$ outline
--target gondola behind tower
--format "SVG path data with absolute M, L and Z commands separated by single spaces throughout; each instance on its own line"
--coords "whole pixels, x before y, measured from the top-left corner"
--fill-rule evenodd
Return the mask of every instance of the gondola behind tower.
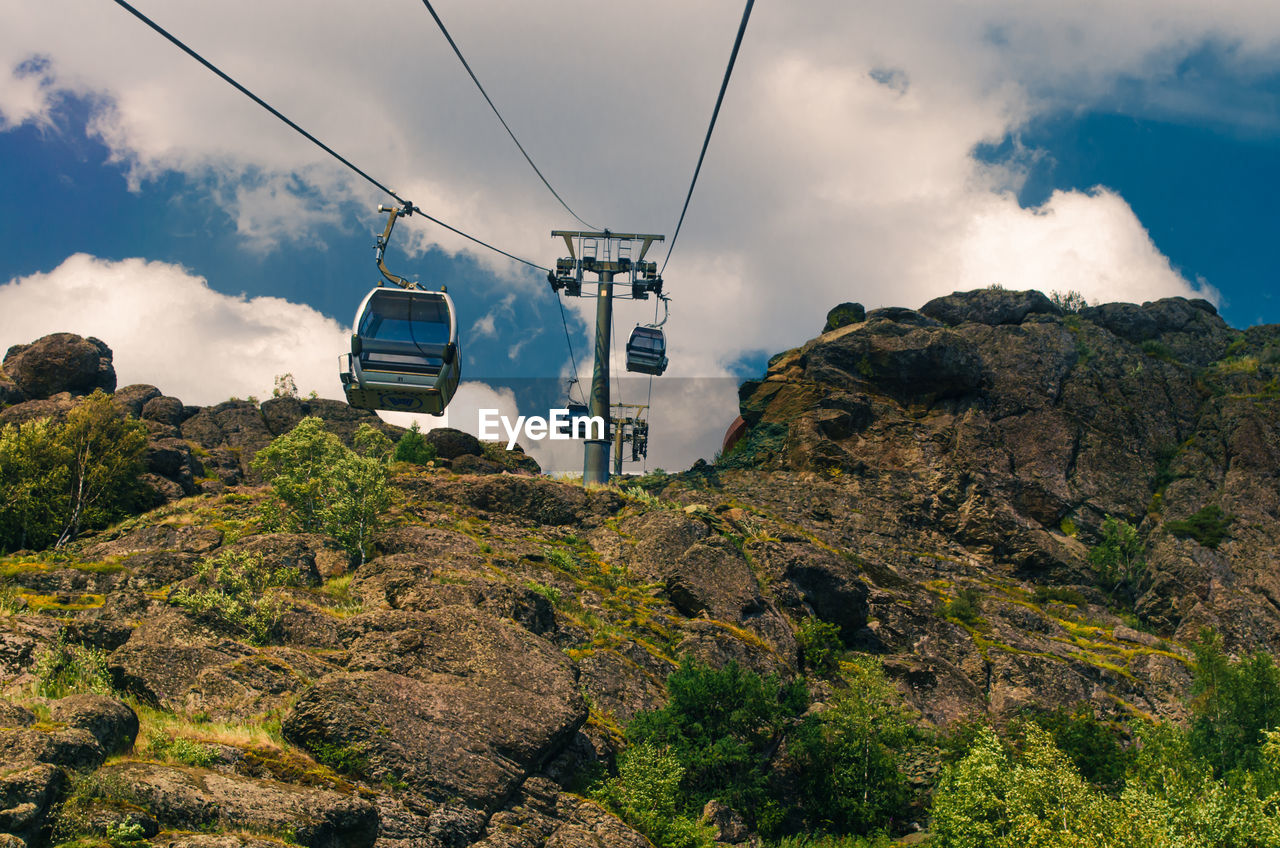
M 340 374 L 348 403 L 357 408 L 441 415 L 455 392 L 460 379 L 460 355 L 454 306 L 448 294 L 438 291 L 380 287 L 372 290 L 363 300 L 356 314 L 350 354 L 343 357 L 344 363 Z
M 660 376 L 666 370 L 668 363 L 666 352 L 665 334 L 658 327 L 638 326 L 633 329 L 626 346 L 626 367 L 628 371 Z

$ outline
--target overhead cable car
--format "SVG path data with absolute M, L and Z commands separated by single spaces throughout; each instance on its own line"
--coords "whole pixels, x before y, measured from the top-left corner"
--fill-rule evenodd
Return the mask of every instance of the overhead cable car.
M 637 325 L 632 332 L 626 346 L 626 371 L 661 376 L 665 371 L 668 364 L 665 335 L 661 327 L 669 317 L 664 313 L 663 321 L 648 325 Z M 667 304 L 667 298 L 659 294 L 665 308 Z
M 386 229 L 377 244 L 377 264 L 384 277 L 398 287 L 393 288 L 380 284 L 366 295 L 356 312 L 350 352 L 341 358 L 341 378 L 348 403 L 356 408 L 442 415 L 460 382 L 460 354 L 455 307 L 446 290 L 430 291 L 389 272 L 384 263 L 385 248 L 397 218 L 413 209 L 407 203 L 405 209 L 378 207 L 390 213 Z

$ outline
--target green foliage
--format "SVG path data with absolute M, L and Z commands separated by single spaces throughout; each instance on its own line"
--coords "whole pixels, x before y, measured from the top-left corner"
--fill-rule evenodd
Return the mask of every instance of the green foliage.
M 1141 349 L 1146 356 L 1171 363 L 1175 363 L 1176 359 L 1172 350 L 1168 345 L 1156 339 L 1149 339 L 1142 342 Z
M 300 576 L 296 569 L 285 567 L 270 569 L 260 553 L 225 551 L 201 562 L 196 571 L 196 587 L 181 586 L 169 598 L 170 603 L 183 608 L 256 644 L 267 644 L 275 634 L 284 606 L 274 588 L 299 584 Z
M 1050 300 L 1066 313 L 1077 313 L 1089 305 L 1086 299 L 1079 291 L 1073 289 L 1065 292 L 1055 290 L 1050 293 Z
M 1116 843 L 1105 841 L 1114 829 L 1108 819 L 1103 797 L 1090 788 L 1075 770 L 1068 758 L 1057 749 L 1048 733 L 1033 723 L 1026 728 L 1024 748 L 1015 755 L 1008 751 L 992 731 L 983 729 L 965 759 L 945 770 L 935 794 L 932 821 L 935 843 L 940 848 L 1006 848 L 1110 845 Z
M 801 661 L 805 668 L 820 676 L 827 677 L 834 675 L 839 669 L 839 658 L 844 649 L 840 636 L 839 628 L 835 625 L 815 617 L 810 617 L 803 620 L 797 629 L 796 635 L 799 648 Z
M 683 803 L 681 785 L 685 776 L 685 769 L 677 757 L 647 741 L 631 744 L 618 758 L 618 776 L 607 781 L 593 793 L 594 797 L 613 810 L 626 822 L 649 839 L 659 848 L 709 848 L 713 843 L 711 831 L 683 812 L 689 806 Z
M 1280 671 L 1269 654 L 1261 651 L 1234 661 L 1226 656 L 1221 637 L 1206 629 L 1194 647 L 1196 659 L 1193 688 L 1193 715 L 1190 734 L 1190 748 L 1211 765 L 1218 777 L 1237 769 L 1257 770 L 1261 765 L 1261 747 L 1265 741 L 1264 732 L 1280 726 Z
M 298 392 L 295 379 L 291 372 L 275 376 L 271 398 L 298 398 Z
M 661 710 L 638 713 L 625 730 L 628 745 L 650 744 L 656 749 L 669 751 L 683 769 L 679 792 L 685 810 L 696 811 L 713 798 L 728 804 L 757 828 L 777 821 L 777 803 L 769 791 L 769 759 L 787 726 L 804 712 L 808 697 L 800 680 L 785 685 L 774 676 L 763 678 L 732 663 L 716 670 L 687 657 L 667 681 L 669 701 Z
M 1061 707 L 1051 711 L 1034 711 L 1023 720 L 1037 725 L 1050 734 L 1056 747 L 1069 758 L 1082 777 L 1095 787 L 1113 795 L 1118 794 L 1123 788 L 1127 769 L 1132 759 L 1132 749 L 1127 746 L 1127 733 L 1122 726 L 1100 720 L 1090 705 L 1082 704 L 1073 709 Z
M 1032 602 L 1038 605 L 1043 605 L 1047 603 L 1056 602 L 1073 605 L 1079 608 L 1087 607 L 1087 600 L 1079 591 L 1066 587 L 1059 586 L 1037 585 L 1033 593 Z
M 876 660 L 861 657 L 853 662 L 846 688 L 837 690 L 819 716 L 806 718 L 789 742 L 794 768 L 790 781 L 793 787 L 794 816 L 802 819 L 804 832 L 865 833 L 888 826 L 907 804 L 911 793 L 901 766 L 914 738 L 910 718 L 899 705 L 899 697 Z
M 369 768 L 369 763 L 364 748 L 359 744 L 339 745 L 323 742 L 317 742 L 310 746 L 310 750 L 317 761 L 339 773 L 351 776 L 359 776 L 367 772 Z
M 1119 592 L 1127 597 L 1132 595 L 1146 568 L 1143 552 L 1144 546 L 1136 528 L 1124 520 L 1108 516 L 1102 525 L 1102 538 L 1089 554 L 1089 560 L 1101 586 L 1112 593 L 1113 599 Z
M 6 506 L 0 514 L 0 550 L 60 546 L 77 537 L 83 529 L 104 526 L 136 505 L 140 497 L 141 456 L 147 444 L 146 428 L 139 422 L 125 419 L 105 393 L 96 391 L 73 407 L 62 425 L 44 419 L 6 426 L 0 432 L 0 502 Z
M 560 570 L 570 573 L 577 573 L 580 569 L 580 563 L 578 559 L 568 551 L 556 548 L 548 548 L 544 550 L 544 555 L 548 564 Z
M 0 615 L 9 616 L 19 613 L 24 606 L 20 591 L 7 580 L 0 580 Z
M 33 670 L 35 677 L 34 691 L 41 697 L 58 698 L 77 693 L 115 694 L 107 663 L 106 654 L 98 649 L 66 643 L 65 631 L 60 630 L 52 643 L 37 656 Z
M 944 613 L 947 617 L 955 619 L 970 625 L 976 624 L 980 620 L 981 610 L 981 593 L 974 587 L 966 587 L 959 590 L 954 598 L 950 599 L 944 607 Z
M 1184 520 L 1168 521 L 1164 527 L 1171 533 L 1179 538 L 1192 538 L 1200 544 L 1215 549 L 1226 537 L 1234 517 L 1227 514 L 1217 505 L 1208 505 Z
M 438 458 L 435 446 L 428 443 L 420 430 L 418 423 L 414 421 L 409 428 L 396 442 L 392 461 L 410 463 L 420 465 L 426 465 Z
M 560 607 L 563 602 L 562 593 L 555 587 L 546 585 L 530 579 L 525 581 L 525 586 L 537 594 L 543 597 L 555 607 Z
M 391 504 L 386 460 L 390 452 L 390 442 L 380 431 L 366 424 L 361 426 L 354 437 L 355 451 L 346 448 L 336 436 L 325 429 L 322 419 L 307 417 L 290 432 L 279 437 L 257 454 L 251 465 L 271 484 L 275 500 L 268 510 L 269 523 L 290 532 L 323 532 L 336 539 L 348 552 L 359 555 L 362 563 L 368 555 L 370 540 L 382 523 L 381 516 Z
M 143 826 L 136 822 L 111 822 L 106 825 L 105 832 L 105 838 L 112 848 L 132 848 L 148 844 Z
M 154 759 L 191 766 L 207 768 L 221 761 L 218 751 L 214 746 L 189 739 L 185 737 L 168 735 L 162 732 L 153 732 L 147 736 L 146 753 Z

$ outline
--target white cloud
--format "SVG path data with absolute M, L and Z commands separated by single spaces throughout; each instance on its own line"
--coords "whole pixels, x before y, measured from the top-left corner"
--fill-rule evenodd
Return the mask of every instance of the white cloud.
M 667 281 L 674 299 L 669 331 L 673 377 L 719 378 L 742 353 L 791 347 L 816 333 L 829 306 L 841 301 L 918 306 L 931 297 L 999 280 L 1005 287 L 1075 288 L 1096 299 L 1144 299 L 1197 292 L 1159 252 L 1123 198 L 1108 190 L 1056 194 L 1039 210 L 1022 210 L 1009 192 L 1023 179 L 1017 167 L 985 168 L 971 157 L 975 144 L 999 139 L 1047 110 L 1116 102 L 1122 82 L 1150 82 L 1183 114 L 1223 111 L 1178 82 L 1179 62 L 1206 43 L 1222 45 L 1227 64 L 1254 74 L 1277 68 L 1280 21 L 1272 0 L 1207 5 L 1199 0 L 1091 0 L 1056 4 L 999 2 L 855 4 L 824 1 L 757 6 Z M 422 10 L 410 3 L 377 10 L 331 0 L 162 4 L 151 0 L 142 9 L 349 158 L 439 218 L 546 265 L 560 253 L 549 229 L 577 226 L 537 183 Z M 495 16 L 486 4 L 444 3 L 441 13 L 504 114 L 554 185 L 588 221 L 615 229 L 671 233 L 742 7 L 661 0 L 647 5 L 643 22 L 623 11 L 586 14 L 575 4 L 549 2 L 511 5 Z M 138 182 L 174 170 L 220 185 L 219 200 L 253 249 L 306 238 L 350 203 L 376 225 L 371 206 L 385 199 L 112 5 L 47 0 L 9 5 L 0 15 L 0 69 L 10 70 L 37 53 L 50 57 L 46 73 L 0 84 L 0 118 L 11 124 L 48 115 L 50 89 L 107 96 L 92 125 Z M 675 435 L 687 462 L 715 440 L 689 430 L 733 417 L 733 399 L 727 394 L 675 429 L 683 408 L 655 407 L 655 428 Z M 512 264 L 415 218 L 404 224 L 404 245 L 471 252 L 502 275 Z M 1225 119 L 1245 126 L 1274 120 L 1245 99 Z M 653 314 L 640 304 L 619 306 L 618 333 Z M 476 335 L 502 334 L 500 311 L 472 318 Z M 592 328 L 591 301 L 569 301 Z
M 0 285 L 0 350 L 55 332 L 73 332 L 102 339 L 112 348 L 119 386 L 146 382 L 191 404 L 209 405 L 234 396 L 269 396 L 276 375 L 291 372 L 302 395 L 316 390 L 322 397 L 343 397 L 338 375 L 338 356 L 348 348 L 349 330 L 307 306 L 277 298 L 230 296 L 212 290 L 205 280 L 176 265 L 132 259 L 114 262 L 76 253 L 49 273 L 38 273 Z

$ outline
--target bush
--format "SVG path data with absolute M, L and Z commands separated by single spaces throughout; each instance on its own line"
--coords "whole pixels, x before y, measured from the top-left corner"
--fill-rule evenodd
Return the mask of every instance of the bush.
M 170 736 L 161 732 L 153 732 L 148 736 L 146 748 L 147 754 L 154 759 L 196 767 L 209 767 L 222 760 L 215 746 L 182 737 Z
M 64 631 L 60 630 L 55 639 L 36 659 L 33 671 L 35 676 L 35 693 L 41 697 L 58 698 L 77 693 L 115 694 L 107 663 L 106 654 L 98 649 L 77 645 L 68 645 Z
M 123 417 L 109 396 L 99 390 L 77 403 L 61 426 L 46 419 L 5 426 L 0 432 L 0 502 L 6 506 L 0 514 L 0 550 L 60 546 L 76 538 L 82 530 L 104 526 L 139 505 L 141 497 L 141 457 L 147 443 L 146 426 Z
M 1168 531 L 1179 538 L 1191 538 L 1203 546 L 1215 549 L 1226 538 L 1228 530 L 1235 517 L 1226 514 L 1218 505 L 1208 505 L 1184 520 L 1168 521 L 1165 526 Z
M 277 438 L 254 458 L 252 465 L 271 485 L 275 501 L 267 508 L 267 523 L 289 532 L 321 532 L 333 537 L 350 553 L 358 554 L 362 564 L 368 555 L 370 540 L 382 523 L 382 514 L 390 506 L 387 460 L 391 452 L 390 441 L 381 432 L 367 424 L 362 424 L 354 436 L 355 451 L 346 448 L 335 435 L 325 430 L 322 419 L 309 417 L 302 420 L 292 431 Z
M 831 676 L 839 670 L 839 658 L 844 649 L 840 636 L 839 628 L 835 625 L 815 617 L 809 617 L 802 621 L 796 632 L 802 665 L 815 674 L 826 677 Z
M 1050 711 L 1036 710 L 1025 717 L 1025 721 L 1033 722 L 1050 734 L 1057 748 L 1069 758 L 1082 777 L 1094 786 L 1112 795 L 1117 795 L 1123 788 L 1127 769 L 1132 759 L 1132 752 L 1127 746 L 1127 732 L 1124 727 L 1099 720 L 1090 705 L 1082 704 L 1073 709 L 1062 707 Z
M 1055 290 L 1050 293 L 1050 300 L 1066 313 L 1077 313 L 1089 305 L 1084 296 L 1078 290 L 1069 290 L 1065 292 Z
M 170 596 L 170 603 L 183 608 L 256 644 L 265 644 L 273 638 L 283 610 L 283 603 L 272 588 L 299 584 L 300 576 L 296 570 L 286 567 L 271 569 L 265 565 L 262 555 L 246 552 L 225 551 L 197 565 L 196 575 L 199 588 L 181 587 Z
M 680 786 L 685 775 L 685 769 L 673 754 L 646 741 L 629 746 L 618 758 L 618 776 L 605 782 L 593 795 L 660 848 L 709 848 L 713 843 L 710 829 L 700 825 L 693 817 L 684 814 Z
M 418 423 L 414 421 L 409 428 L 396 443 L 392 459 L 397 462 L 404 462 L 420 465 L 426 465 L 438 458 L 435 446 L 427 442 L 420 430 Z
M 1206 629 L 1194 647 L 1195 657 L 1190 748 L 1211 765 L 1218 777 L 1238 768 L 1256 770 L 1261 764 L 1261 748 L 1265 740 L 1264 731 L 1280 726 L 1280 671 L 1269 654 L 1261 651 L 1234 661 L 1226 656 L 1221 637 Z
M 1146 356 L 1172 363 L 1176 361 L 1173 351 L 1167 344 L 1155 339 L 1149 339 L 1142 342 L 1141 349 Z
M 959 590 L 956 596 L 947 602 L 944 608 L 944 612 L 947 617 L 956 619 L 972 626 L 980 620 L 981 602 L 981 594 L 975 587 L 966 587 Z
M 1103 524 L 1101 541 L 1089 552 L 1089 559 L 1101 586 L 1111 592 L 1114 599 L 1117 590 L 1127 596 L 1132 595 L 1146 567 L 1142 554 L 1144 546 L 1136 528 L 1127 522 L 1108 516 Z
M 718 799 L 739 812 L 756 829 L 777 822 L 777 801 L 770 795 L 769 762 L 786 728 L 806 710 L 807 696 L 802 680 L 784 684 L 773 676 L 764 678 L 731 662 L 722 669 L 714 669 L 687 657 L 667 681 L 669 700 L 663 709 L 638 713 L 625 730 L 628 745 L 648 744 L 673 756 L 683 769 L 680 785 L 681 811 L 698 812 L 708 800 Z
M 910 799 L 910 790 L 901 766 L 908 757 L 914 737 L 909 716 L 899 706 L 899 697 L 876 660 L 861 658 L 854 662 L 847 689 L 840 689 L 829 699 L 826 710 L 805 720 L 788 743 L 793 772 L 788 782 L 794 786 L 793 791 L 776 793 L 794 804 L 793 818 L 800 820 L 803 832 L 825 831 L 864 833 L 886 827 L 900 815 Z

